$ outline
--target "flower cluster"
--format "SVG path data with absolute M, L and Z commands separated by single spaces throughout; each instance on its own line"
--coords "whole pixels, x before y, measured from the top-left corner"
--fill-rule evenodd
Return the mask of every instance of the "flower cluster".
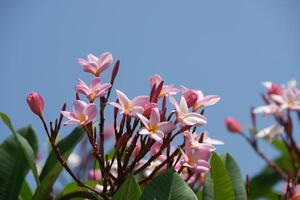
M 223 144 L 223 142 L 209 138 L 208 132 L 203 130 L 196 134 L 197 129 L 209 121 L 204 115 L 204 109 L 217 103 L 221 98 L 216 95 L 209 95 L 205 96 L 201 90 L 189 89 L 185 87 L 177 88 L 173 85 L 166 85 L 161 77 L 156 74 L 150 77 L 150 90 L 149 95 L 142 95 L 131 99 L 122 91 L 116 90 L 117 101 L 109 101 L 110 94 L 118 71 L 120 62 L 116 62 L 112 71 L 111 79 L 109 83 L 102 82 L 101 75 L 113 64 L 113 56 L 107 52 L 97 57 L 91 54 L 87 55 L 87 60 L 79 59 L 79 64 L 83 66 L 84 71 L 94 76 L 88 85 L 82 80 L 74 87 L 77 94 L 71 111 L 66 111 L 66 105 L 62 109 L 53 129 L 51 122 L 49 132 L 43 114 L 44 105 L 40 95 L 33 93 L 28 96 L 28 103 L 33 112 L 41 118 L 53 149 L 57 148 L 55 142 L 63 118 L 68 119 L 62 124 L 67 125 L 75 125 L 84 129 L 91 147 L 91 154 L 98 163 L 100 169 L 90 169 L 88 173 L 89 179 L 101 179 L 102 185 L 97 187 L 95 192 L 100 192 L 104 198 L 114 193 L 131 173 L 138 175 L 140 184 L 146 183 L 159 173 L 172 166 L 192 187 L 199 187 L 202 183 L 203 178 L 210 170 L 209 160 L 215 145 Z M 105 126 L 105 110 L 108 106 L 113 108 L 113 121 L 108 132 Z M 110 136 L 114 136 L 112 150 L 108 151 L 105 142 Z M 74 179 L 72 171 L 67 165 L 63 164 Z M 55 151 L 58 158 L 60 158 L 59 151 Z M 99 106 L 97 106 L 97 100 L 99 100 Z M 99 115 L 99 121 L 95 123 Z M 109 151 L 113 154 L 108 156 Z M 82 95 L 87 101 L 83 100 Z

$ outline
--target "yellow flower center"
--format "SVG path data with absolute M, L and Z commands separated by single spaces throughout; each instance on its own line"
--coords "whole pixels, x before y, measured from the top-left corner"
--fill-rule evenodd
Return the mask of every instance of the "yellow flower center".
M 80 122 L 84 122 L 87 118 L 86 115 L 82 114 L 77 115 L 76 117 Z
M 157 126 L 154 124 L 150 124 L 149 127 L 149 132 L 152 133 L 156 131 L 157 130 Z
M 296 103 L 294 99 L 288 99 L 287 104 L 290 106 L 294 106 Z

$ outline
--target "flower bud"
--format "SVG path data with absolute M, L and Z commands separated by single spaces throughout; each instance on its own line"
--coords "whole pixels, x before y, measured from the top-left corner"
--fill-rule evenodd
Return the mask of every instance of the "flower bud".
M 43 99 L 41 95 L 35 92 L 32 92 L 28 94 L 27 98 L 27 102 L 29 106 L 33 113 L 35 113 L 37 116 L 42 117 L 43 115 L 44 107 L 44 103 Z
M 197 101 L 198 97 L 197 93 L 191 90 L 189 90 L 185 92 L 184 91 L 183 95 L 189 108 L 193 106 L 194 106 L 194 105 Z
M 272 83 L 270 87 L 268 89 L 268 94 L 269 96 L 274 95 L 280 95 L 280 96 L 282 95 L 282 91 L 280 85 L 276 84 L 277 83 Z
M 226 117 L 224 121 L 227 128 L 229 132 L 236 133 L 240 133 L 242 132 L 241 127 L 239 121 L 232 117 Z

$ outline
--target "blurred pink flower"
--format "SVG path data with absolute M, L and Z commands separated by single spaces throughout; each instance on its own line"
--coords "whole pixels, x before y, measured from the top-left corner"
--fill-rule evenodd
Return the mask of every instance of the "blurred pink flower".
M 102 178 L 101 171 L 98 169 L 94 170 L 90 170 L 88 174 L 88 179 L 91 180 L 100 180 Z
M 224 121 L 227 128 L 229 132 L 236 133 L 240 133 L 242 132 L 241 127 L 239 121 L 232 117 L 226 117 Z
M 272 103 L 268 105 L 260 106 L 256 107 L 253 111 L 253 113 L 257 114 L 261 113 L 266 116 L 273 115 L 280 115 L 282 110 L 281 109 L 277 104 L 273 103 Z
M 108 90 L 111 86 L 111 84 L 109 83 L 104 83 L 102 84 L 99 77 L 96 77 L 92 79 L 90 86 L 89 86 L 84 82 L 81 80 L 79 80 L 79 85 L 76 85 L 75 88 L 76 91 L 85 95 L 86 95 L 90 102 L 93 102 L 96 98 L 105 96 Z
M 33 113 L 40 117 L 42 117 L 44 109 L 44 103 L 43 99 L 41 95 L 35 92 L 32 92 L 28 94 L 27 98 L 27 102 L 30 108 Z
M 159 95 L 159 97 L 162 97 L 170 95 L 176 95 L 180 90 L 176 88 L 172 85 L 163 85 L 162 89 Z M 151 88 L 155 86 L 153 85 L 156 85 L 156 87 L 163 81 L 161 77 L 157 74 L 153 74 L 155 75 L 150 76 L 150 84 Z
M 144 110 L 143 115 L 144 116 L 147 118 L 149 118 L 153 109 L 153 108 L 157 108 L 157 104 L 152 102 L 148 102 L 144 105 L 143 106 Z
M 154 155 L 159 152 L 161 145 L 163 144 L 162 141 L 156 141 L 152 147 L 151 148 L 151 155 Z
M 65 117 L 69 119 L 68 121 L 64 122 L 64 125 L 71 125 L 73 124 L 83 126 L 81 125 L 85 125 L 91 122 L 96 117 L 97 111 L 96 104 L 92 103 L 88 104 L 80 100 L 76 100 L 73 105 L 73 112 L 63 111 L 61 111 L 61 114 Z
M 99 58 L 95 56 L 92 54 L 88 54 L 87 56 L 87 60 L 79 58 L 78 61 L 79 64 L 84 67 L 84 71 L 89 73 L 93 74 L 98 77 L 101 73 L 109 67 L 113 61 L 112 53 L 106 52 L 99 56 Z
M 104 139 L 108 139 L 109 138 L 113 135 L 114 131 L 114 125 L 115 124 L 111 123 L 107 126 L 106 130 L 105 128 L 103 133 L 104 135 Z
M 284 129 L 284 127 L 278 124 L 275 124 L 258 131 L 259 132 L 255 135 L 258 137 L 266 137 L 268 138 L 270 142 L 274 141 L 272 140 L 278 137 L 280 133 L 282 133 Z
M 157 141 L 163 140 L 164 134 L 167 134 L 173 131 L 176 127 L 172 122 L 166 122 L 168 121 L 162 122 L 160 122 L 160 114 L 158 108 L 153 108 L 151 114 L 149 121 L 147 118 L 140 114 L 137 114 L 140 120 L 141 120 L 145 127 L 141 128 L 141 129 L 139 132 L 139 134 L 146 135 L 150 135 L 150 137 Z
M 267 89 L 268 91 L 268 94 L 269 96 L 274 95 L 282 95 L 282 91 L 280 85 L 276 83 L 271 83 L 273 82 L 265 81 L 267 82 L 263 82 L 263 87 L 264 85 Z
M 182 96 L 180 100 L 179 105 L 175 98 L 171 96 L 170 98 L 170 102 L 175 106 L 176 112 L 177 120 L 183 123 L 183 125 L 187 125 L 191 126 L 196 125 L 202 125 L 207 123 L 207 119 L 202 115 L 198 113 L 194 112 L 189 112 L 187 104 L 185 98 Z

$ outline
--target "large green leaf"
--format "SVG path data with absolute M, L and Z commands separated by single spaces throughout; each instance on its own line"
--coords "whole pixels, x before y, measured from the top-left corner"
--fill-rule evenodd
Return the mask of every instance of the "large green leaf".
M 59 198 L 58 200 L 78 200 L 76 199 L 81 200 L 85 199 L 94 200 L 103 200 L 103 198 L 98 195 L 94 194 L 96 193 L 91 193 L 87 191 L 76 191 L 69 193 Z
M 31 169 L 34 176 L 36 182 L 39 187 L 40 183 L 37 170 L 35 163 L 35 156 L 34 152 L 32 148 L 26 139 L 16 132 L 8 116 L 4 113 L 0 112 L 0 116 L 2 120 L 7 126 L 9 128 L 16 139 L 17 142 L 20 146 L 22 150 L 22 152 L 20 153 L 24 154 L 26 160 Z
M 141 190 L 137 182 L 136 181 L 135 177 L 133 175 L 129 175 L 129 176 L 127 179 L 116 192 L 113 196 L 112 200 L 129 200 L 127 199 L 134 200 L 139 200 L 141 195 Z
M 55 153 L 51 151 L 42 170 L 40 177 L 41 185 L 36 191 L 35 195 L 34 195 L 36 199 L 42 199 L 48 196 L 52 190 L 52 188 L 56 180 L 64 167 L 61 164 L 57 159 Z M 83 137 L 84 133 L 83 129 L 79 128 L 75 128 L 67 137 L 58 142 L 57 146 L 64 159 L 67 160 L 69 156 L 79 141 L 81 141 L 82 137 Z
M 29 185 L 28 184 L 28 183 L 25 179 L 22 185 L 20 193 L 18 197 L 18 200 L 25 200 L 32 199 L 33 195 L 33 194 Z
M 206 177 L 204 186 L 203 191 L 203 200 L 212 200 L 216 199 L 214 197 L 214 186 L 213 181 L 210 176 L 211 175 L 207 175 Z
M 235 199 L 234 192 L 231 180 L 229 174 L 226 169 L 220 157 L 214 152 L 212 155 L 211 160 L 211 176 L 213 180 L 214 186 L 214 192 L 215 200 L 233 200 Z
M 244 181 L 243 180 L 241 175 L 240 170 L 237 164 L 232 156 L 228 153 L 227 152 L 224 156 L 224 163 L 230 177 L 232 182 L 233 190 L 234 188 L 235 199 L 238 200 L 243 200 L 247 199 L 247 195 Z
M 141 200 L 183 200 L 181 199 L 188 200 L 197 200 L 197 198 L 193 191 L 191 189 L 182 179 L 175 171 L 174 169 L 170 168 L 168 171 L 160 175 L 151 181 L 147 187 L 145 189 L 142 195 Z
M 17 199 L 19 194 L 21 190 L 22 184 L 30 168 L 25 156 L 23 152 L 23 148 L 20 145 L 15 136 L 11 136 L 3 142 L 0 146 L 0 200 Z M 31 127 L 27 127 L 18 131 L 17 135 L 24 139 L 33 151 L 33 156 L 37 155 L 37 148 L 38 144 L 36 136 L 32 128 Z

